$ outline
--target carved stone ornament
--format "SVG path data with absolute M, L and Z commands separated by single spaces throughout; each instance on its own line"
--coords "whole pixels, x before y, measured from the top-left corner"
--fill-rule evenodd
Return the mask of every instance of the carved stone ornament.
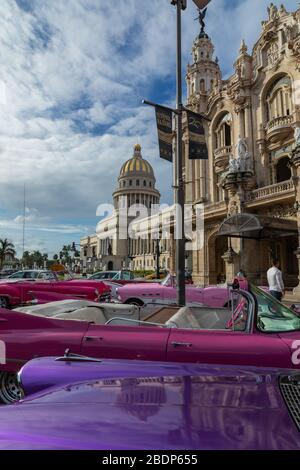
M 268 210 L 267 215 L 276 218 L 288 218 L 296 216 L 297 212 L 297 211 L 294 206 L 294 204 L 291 204 L 287 205 L 277 205 L 273 207 Z
M 267 7 L 269 17 L 269 21 L 276 21 L 274 20 L 278 19 L 279 15 L 277 6 L 275 6 L 272 2 L 268 8 Z
M 295 125 L 294 131 L 294 135 L 295 143 L 296 147 L 300 146 L 300 127 L 296 126 Z
M 267 48 L 267 53 L 268 63 L 269 67 L 274 67 L 278 62 L 280 57 L 279 52 L 278 42 L 272 42 L 268 49 Z

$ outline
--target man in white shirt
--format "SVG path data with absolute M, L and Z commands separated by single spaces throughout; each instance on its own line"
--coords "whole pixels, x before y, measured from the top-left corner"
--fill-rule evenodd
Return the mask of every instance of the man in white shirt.
M 273 262 L 273 266 L 268 270 L 267 275 L 270 293 L 270 294 L 278 300 L 281 301 L 285 293 L 285 290 L 281 271 L 279 268 L 279 260 L 274 258 Z

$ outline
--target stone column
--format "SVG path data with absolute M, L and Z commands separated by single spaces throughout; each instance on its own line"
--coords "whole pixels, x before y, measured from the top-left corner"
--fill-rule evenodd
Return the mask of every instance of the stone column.
M 239 125 L 239 134 L 241 138 L 244 138 L 245 136 L 245 124 L 244 115 L 244 111 L 245 110 L 241 109 L 238 111 Z
M 176 272 L 175 255 L 175 250 L 176 246 L 175 243 L 174 234 L 171 230 L 170 237 L 170 271 L 171 273 L 175 273 Z
M 245 137 L 247 138 L 248 150 L 251 155 L 252 157 L 253 155 L 253 148 L 252 129 L 251 109 L 251 105 L 247 105 L 245 108 Z

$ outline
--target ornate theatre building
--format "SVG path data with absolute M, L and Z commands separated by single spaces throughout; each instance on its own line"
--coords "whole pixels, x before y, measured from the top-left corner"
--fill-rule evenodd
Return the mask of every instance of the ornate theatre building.
M 218 59 L 214 59 L 214 45 L 203 29 L 194 42 L 192 50 L 192 64 L 187 67 L 188 108 L 207 116 L 210 120 L 206 130 L 209 153 L 209 161 L 192 161 L 188 159 L 186 141 L 185 176 L 186 202 L 196 204 L 200 202 L 205 203 L 205 242 L 202 251 L 190 253 L 190 262 L 195 280 L 205 284 L 214 283 L 229 279 L 241 268 L 251 280 L 258 284 L 265 283 L 267 270 L 274 255 L 280 259 L 286 285 L 293 287 L 298 285 L 300 257 L 298 229 L 300 225 L 299 161 L 297 161 L 297 146 L 300 141 L 300 9 L 290 14 L 282 5 L 279 9 L 272 4 L 268 9 L 268 19 L 262 22 L 262 30 L 251 54 L 243 40 L 230 78 L 223 81 Z

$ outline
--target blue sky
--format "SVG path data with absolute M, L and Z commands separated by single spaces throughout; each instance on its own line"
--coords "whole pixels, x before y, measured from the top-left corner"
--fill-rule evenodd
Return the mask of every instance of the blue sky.
M 22 242 L 22 225 L 23 189 L 26 184 L 26 250 L 40 249 L 52 254 L 60 250 L 64 243 L 79 242 L 81 237 L 94 231 L 97 223 L 96 209 L 99 204 L 110 202 L 121 164 L 132 155 L 132 146 L 139 140 L 143 148 L 143 156 L 151 162 L 157 176 L 157 185 L 162 194 L 162 202 L 171 202 L 171 165 L 158 159 L 157 140 L 153 110 L 141 105 L 141 99 L 145 98 L 173 105 L 175 96 L 175 9 L 168 0 L 63 0 L 0 0 L 0 78 L 1 92 L 0 121 L 0 237 L 10 237 L 20 253 Z M 207 31 L 213 39 L 224 77 L 230 76 L 242 37 L 252 47 L 259 34 L 261 21 L 267 17 L 267 6 L 270 2 L 263 0 L 212 0 L 207 17 Z M 183 36 L 184 68 L 191 57 L 192 42 L 199 30 L 194 4 L 189 0 L 189 7 L 183 15 Z M 289 11 L 297 9 L 298 1 L 287 0 L 283 3 Z

